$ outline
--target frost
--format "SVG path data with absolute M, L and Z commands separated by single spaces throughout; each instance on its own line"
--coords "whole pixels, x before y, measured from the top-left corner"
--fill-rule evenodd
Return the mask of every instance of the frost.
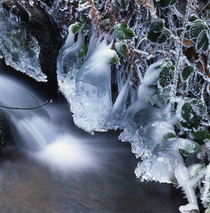
M 47 77 L 41 70 L 39 60 L 39 56 L 40 48 L 35 38 L 32 36 L 30 41 L 26 41 L 26 33 L 24 28 L 22 27 L 20 22 L 16 16 L 11 13 L 7 14 L 2 7 L 0 3 L 0 21 L 1 25 L 0 40 L 0 54 L 4 57 L 5 63 L 15 69 L 20 71 L 39 81 L 43 81 L 43 82 L 47 81 Z

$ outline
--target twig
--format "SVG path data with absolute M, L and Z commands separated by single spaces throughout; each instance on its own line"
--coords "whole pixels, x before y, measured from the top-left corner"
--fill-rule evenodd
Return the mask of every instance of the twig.
M 13 107 L 0 105 L 0 108 L 8 109 L 15 110 L 32 110 L 40 108 L 45 106 L 53 102 L 52 101 L 51 99 L 50 101 L 48 101 L 45 103 L 41 105 L 33 107 Z

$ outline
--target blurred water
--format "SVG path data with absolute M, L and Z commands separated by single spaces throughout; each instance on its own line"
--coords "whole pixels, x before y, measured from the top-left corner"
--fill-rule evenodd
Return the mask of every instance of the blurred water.
M 137 163 L 130 151 L 130 145 L 117 141 L 117 134 L 113 132 L 96 134 L 93 136 L 87 134 L 75 127 L 71 119 L 67 104 L 51 104 L 40 109 L 23 111 L 19 110 L 3 110 L 10 122 L 12 132 L 16 146 L 5 148 L 0 157 L 0 212 L 3 213 L 114 213 L 176 213 L 180 204 L 180 192 L 171 188 L 170 186 L 151 183 L 139 183 L 134 174 L 134 168 Z M 43 100 L 39 97 L 30 89 L 17 81 L 5 76 L 0 75 L 0 105 L 4 105 L 16 107 L 31 107 L 42 104 Z

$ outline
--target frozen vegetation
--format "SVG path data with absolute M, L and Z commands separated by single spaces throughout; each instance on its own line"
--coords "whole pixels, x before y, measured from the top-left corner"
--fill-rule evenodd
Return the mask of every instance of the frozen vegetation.
M 69 1 L 65 0 L 47 4 L 41 1 L 41 5 L 53 16 L 65 40 L 57 59 L 57 77 L 60 90 L 68 100 L 75 124 L 79 127 L 92 134 L 96 131 L 121 130 L 119 137 L 121 141 L 130 142 L 132 151 L 139 160 L 134 174 L 142 181 L 153 181 L 172 184 L 183 189 L 189 204 L 179 207 L 180 212 L 184 213 L 199 212 L 197 197 L 199 197 L 207 213 L 210 207 L 210 153 L 209 114 L 209 70 L 210 66 L 209 43 L 210 39 L 209 18 L 209 5 L 206 1 L 198 0 L 179 1 L 175 0 L 143 0 L 137 1 L 119 0 L 115 1 L 109 0 L 103 1 L 99 0 Z M 1 42 L 9 46 L 9 50 L 1 45 L 1 51 L 7 64 L 32 76 L 37 80 L 46 80 L 40 69 L 38 59 L 39 48 L 32 37 L 33 47 L 20 46 L 20 41 L 12 37 L 12 29 L 20 27 L 18 20 L 13 15 L 9 14 L 10 19 L 5 19 L 1 8 L 1 18 L 5 23 L 5 32 L 10 32 L 9 38 L 1 32 L 0 36 Z M 21 52 L 16 59 L 11 56 L 16 53 L 14 49 L 16 42 Z M 68 22 L 62 21 L 68 17 Z

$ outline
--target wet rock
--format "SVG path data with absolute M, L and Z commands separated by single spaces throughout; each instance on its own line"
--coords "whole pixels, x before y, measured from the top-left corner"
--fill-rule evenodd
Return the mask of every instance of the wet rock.
M 8 120 L 6 116 L 0 108 L 0 149 L 1 149 L 8 143 L 10 136 L 10 131 L 9 124 Z

